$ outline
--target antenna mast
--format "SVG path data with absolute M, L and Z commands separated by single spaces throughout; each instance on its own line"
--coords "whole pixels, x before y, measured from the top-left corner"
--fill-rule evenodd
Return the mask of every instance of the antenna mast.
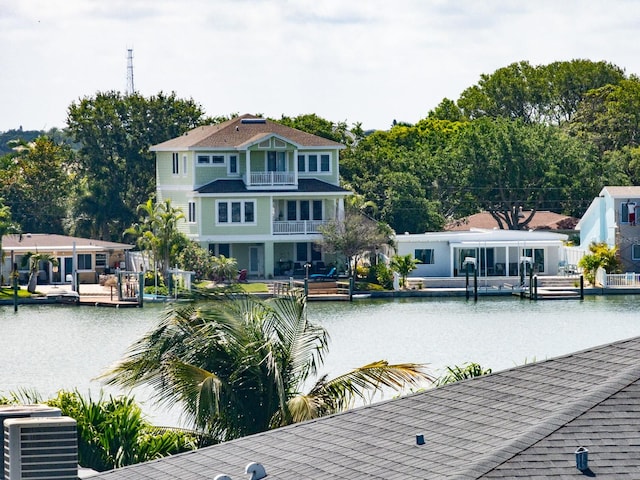
M 126 94 L 129 95 L 135 93 L 134 83 L 133 68 L 133 49 L 131 48 L 126 51 L 128 52 L 127 57 L 127 77 Z

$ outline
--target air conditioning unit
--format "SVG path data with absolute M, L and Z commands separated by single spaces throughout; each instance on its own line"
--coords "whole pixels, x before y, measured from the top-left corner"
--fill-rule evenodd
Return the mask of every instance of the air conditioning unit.
M 78 480 L 78 464 L 77 423 L 73 418 L 64 416 L 57 417 L 36 417 L 14 418 L 4 420 L 4 475 L 6 480 Z
M 55 407 L 51 407 L 47 405 L 39 404 L 28 404 L 26 405 L 14 405 L 0 406 L 0 448 L 4 449 L 4 422 L 6 419 L 30 417 L 61 417 L 61 410 Z M 0 469 L 0 480 L 5 480 L 4 469 Z

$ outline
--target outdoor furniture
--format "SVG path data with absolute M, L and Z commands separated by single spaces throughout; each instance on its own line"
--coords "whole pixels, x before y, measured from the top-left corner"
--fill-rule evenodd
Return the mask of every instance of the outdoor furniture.
M 328 273 L 324 274 L 320 273 L 312 274 L 309 278 L 313 280 L 317 280 L 322 281 L 337 278 L 337 274 L 336 267 L 333 267 Z
M 241 269 L 236 280 L 240 283 L 248 283 L 247 279 L 247 275 L 248 273 L 247 269 Z

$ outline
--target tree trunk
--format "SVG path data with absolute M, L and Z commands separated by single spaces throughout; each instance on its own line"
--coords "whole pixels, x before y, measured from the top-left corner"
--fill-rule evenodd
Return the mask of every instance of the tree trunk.
M 31 272 L 29 277 L 28 284 L 28 289 L 27 287 L 28 292 L 32 293 L 32 294 L 36 292 L 37 284 L 37 272 Z

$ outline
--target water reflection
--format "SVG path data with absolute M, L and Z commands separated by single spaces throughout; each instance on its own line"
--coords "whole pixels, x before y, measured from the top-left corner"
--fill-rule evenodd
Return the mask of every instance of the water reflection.
M 476 303 L 456 298 L 384 300 L 361 300 L 353 302 L 310 303 L 309 318 L 327 327 L 331 338 L 330 347 L 322 373 L 336 375 L 374 360 L 385 359 L 391 362 L 416 362 L 429 364 L 432 374 L 439 375 L 445 366 L 473 361 L 496 371 L 529 361 L 540 360 L 640 334 L 640 323 L 637 311 L 637 296 L 588 297 L 583 301 L 545 301 L 533 302 L 511 298 L 482 298 Z M 162 306 L 148 305 L 141 309 L 120 309 L 81 307 L 23 306 L 16 315 L 10 307 L 0 309 L 0 395 L 21 388 L 35 388 L 45 396 L 54 395 L 57 390 L 78 388 L 81 393 L 90 391 L 96 396 L 102 386 L 94 378 L 124 353 L 128 346 L 150 328 L 161 315 Z M 167 412 L 145 400 L 149 395 L 148 391 L 136 391 L 136 398 L 145 402 L 144 408 L 155 423 L 178 424 L 177 412 Z

